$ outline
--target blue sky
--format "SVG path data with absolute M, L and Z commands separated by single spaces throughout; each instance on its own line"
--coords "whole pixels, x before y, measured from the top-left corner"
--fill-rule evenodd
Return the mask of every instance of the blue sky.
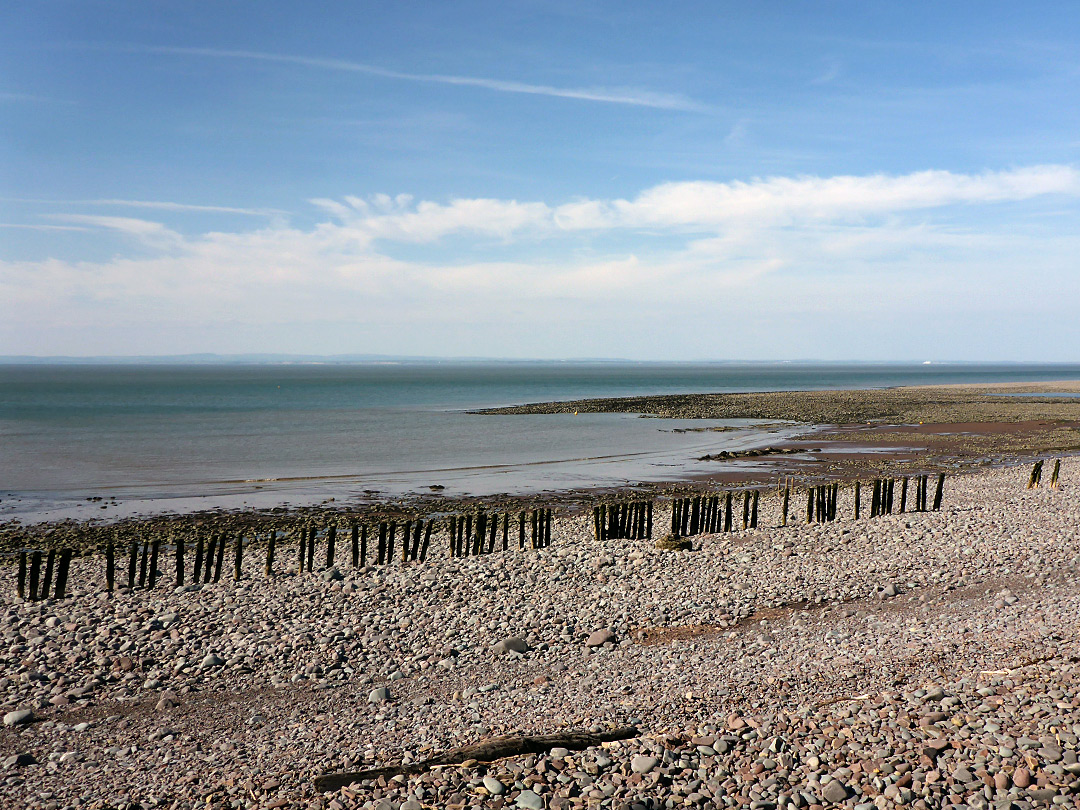
M 0 10 L 0 354 L 347 353 L 668 359 L 858 359 L 1077 360 L 1080 214 L 1080 7 L 1075 4 L 798 2 L 725 3 L 525 2 L 514 3 L 68 2 L 45 0 Z

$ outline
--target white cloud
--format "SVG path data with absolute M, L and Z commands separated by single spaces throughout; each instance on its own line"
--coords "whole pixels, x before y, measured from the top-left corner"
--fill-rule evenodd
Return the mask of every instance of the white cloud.
M 42 231 L 64 231 L 85 232 L 91 229 L 85 227 L 75 226 L 48 225 L 38 224 L 10 223 L 0 223 L 0 228 L 19 229 Z
M 873 337 L 870 355 L 853 345 L 835 346 L 847 356 L 878 356 L 892 344 L 907 351 L 910 335 L 882 331 L 905 315 L 925 332 L 931 317 L 981 335 L 996 307 L 1014 308 L 984 339 L 1031 345 L 1030 317 L 1047 318 L 1080 295 L 1073 259 L 1080 244 L 1073 221 L 1080 182 L 1075 169 L 1050 166 L 971 175 L 929 171 L 901 176 L 771 178 L 740 183 L 666 183 L 624 200 L 582 199 L 560 204 L 479 198 L 438 202 L 386 195 L 311 201 L 330 217 L 308 230 L 273 222 L 254 230 L 182 235 L 157 221 L 85 214 L 58 215 L 64 226 L 123 234 L 141 242 L 140 253 L 99 262 L 50 260 L 0 263 L 0 353 L 124 353 L 119 328 L 145 335 L 151 351 L 376 351 L 435 354 L 683 356 L 693 346 L 697 356 L 828 356 L 842 325 L 857 323 Z M 1060 196 L 1052 218 L 1012 217 L 994 203 L 1018 203 L 1051 194 Z M 1080 339 L 1077 327 L 1063 326 L 1056 346 Z M 262 330 L 259 345 L 237 344 L 251 330 Z M 989 297 L 971 293 L 983 287 L 995 290 Z M 616 335 L 627 351 L 613 351 Z
M 183 237 L 178 233 L 168 228 L 164 224 L 137 218 L 78 214 L 51 214 L 46 216 L 52 219 L 95 228 L 113 231 L 132 237 L 151 246 L 163 249 L 183 244 Z

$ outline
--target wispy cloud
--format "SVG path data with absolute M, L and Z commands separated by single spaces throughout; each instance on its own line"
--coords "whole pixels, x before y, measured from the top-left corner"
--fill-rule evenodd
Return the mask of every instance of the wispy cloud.
M 38 231 L 78 231 L 85 232 L 91 229 L 90 228 L 71 225 L 70 226 L 58 225 L 28 224 L 18 223 L 0 223 L 0 228 L 33 230 Z
M 193 212 L 223 213 L 256 216 L 274 216 L 286 213 L 277 209 L 261 208 L 243 208 L 223 206 L 192 204 L 164 201 L 126 200 L 120 199 L 98 199 L 81 201 L 81 204 L 153 209 L 182 212 L 188 211 Z
M 0 199 L 11 202 L 52 205 L 107 206 L 152 209 L 179 212 L 194 212 L 217 213 L 270 217 L 282 215 L 287 212 L 270 208 L 247 208 L 185 203 L 168 201 L 110 199 L 54 200 L 38 198 L 6 197 Z
M 682 111 L 705 112 L 708 106 L 680 94 L 656 92 L 639 88 L 623 88 L 561 87 L 494 78 L 438 74 L 410 73 L 347 60 L 241 50 L 189 47 L 133 47 L 128 50 L 152 53 L 248 60 L 298 65 L 318 69 L 360 73 L 391 79 L 481 88 L 498 92 L 535 95 L 578 100 Z
M 152 247 L 160 249 L 167 249 L 183 244 L 183 238 L 180 234 L 168 228 L 161 223 L 136 218 L 73 214 L 53 214 L 44 216 L 60 221 L 117 232 L 134 238 Z
M 182 235 L 149 220 L 70 213 L 52 215 L 58 226 L 122 233 L 140 246 L 101 261 L 0 261 L 0 342 L 28 353 L 121 352 L 133 332 L 144 336 L 155 352 L 241 350 L 242 335 L 257 335 L 263 350 L 489 354 L 494 340 L 506 356 L 617 354 L 625 356 L 784 356 L 792 350 L 827 357 L 839 352 L 907 357 L 962 339 L 975 357 L 1047 356 L 1037 325 L 1051 318 L 1062 325 L 1060 359 L 1080 337 L 1067 310 L 1080 294 L 1075 265 L 1080 230 L 1069 220 L 1023 222 L 1024 201 L 1047 197 L 1079 217 L 1080 173 L 1068 166 L 1039 166 L 976 174 L 921 172 L 896 176 L 778 177 L 728 183 L 694 182 L 658 185 L 627 199 L 584 198 L 565 203 L 475 198 L 436 202 L 403 195 L 314 200 L 326 219 L 310 229 L 275 223 L 249 230 Z

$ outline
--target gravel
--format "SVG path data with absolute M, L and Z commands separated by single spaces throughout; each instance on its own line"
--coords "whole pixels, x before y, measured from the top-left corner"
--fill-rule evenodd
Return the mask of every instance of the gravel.
M 1080 504 L 1068 483 L 1080 474 L 1080 460 L 1062 466 L 1063 490 L 1025 490 L 1028 469 L 1010 468 L 949 479 L 944 510 L 851 521 L 850 491 L 841 491 L 841 521 L 779 528 L 776 497 L 762 498 L 760 529 L 694 538 L 694 552 L 663 552 L 647 541 L 591 540 L 591 514 L 557 518 L 550 548 L 451 560 L 440 542 L 426 563 L 361 569 L 339 566 L 340 581 L 287 570 L 267 582 L 258 553 L 245 553 L 244 578 L 188 589 L 102 593 L 102 559 L 74 558 L 69 599 L 30 604 L 14 599 L 14 569 L 0 569 L 0 806 L 41 807 L 415 808 L 446 807 L 640 808 L 683 807 L 811 808 L 816 805 L 887 808 L 1080 806 L 1080 651 L 1077 637 Z M 603 729 L 635 723 L 641 736 L 581 751 L 558 751 L 455 766 L 318 793 L 311 782 L 318 773 L 414 762 L 493 735 Z M 526 650 L 494 655 L 493 646 L 517 638 Z M 34 722 L 7 723 L 11 713 L 28 710 Z M 613 637 L 588 647 L 599 627 Z

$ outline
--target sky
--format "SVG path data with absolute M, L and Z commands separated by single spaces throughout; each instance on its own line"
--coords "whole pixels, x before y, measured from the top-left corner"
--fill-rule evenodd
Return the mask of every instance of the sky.
M 349 354 L 670 360 L 1080 360 L 1080 4 L 1065 2 L 605 2 L 549 0 L 447 3 L 41 0 L 0 8 L 0 355 Z

